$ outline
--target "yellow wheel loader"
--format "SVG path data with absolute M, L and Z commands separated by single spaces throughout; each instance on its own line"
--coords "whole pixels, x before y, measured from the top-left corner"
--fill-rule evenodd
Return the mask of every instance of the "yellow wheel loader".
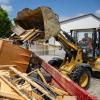
M 62 46 L 66 53 L 64 59 L 54 59 L 49 61 L 48 63 L 57 68 L 61 73 L 67 77 L 71 78 L 74 81 L 83 88 L 88 88 L 90 81 L 92 71 L 91 68 L 90 64 L 86 63 L 84 63 L 83 58 L 83 51 L 79 46 L 75 44 L 75 42 L 72 37 L 63 31 L 61 30 L 57 15 L 53 12 L 51 8 L 46 7 L 42 6 L 44 7 L 40 7 L 34 10 L 28 8 L 21 10 L 23 11 L 18 12 L 17 16 L 14 20 L 16 25 L 18 25 L 24 29 L 25 30 L 36 30 L 36 32 L 28 34 L 22 33 L 24 34 L 23 36 L 19 34 L 23 41 L 31 41 L 42 40 L 47 41 L 49 38 L 54 37 L 57 41 L 61 43 Z M 61 81 L 60 79 L 59 81 Z
M 89 63 L 91 65 L 92 69 L 92 73 L 93 77 L 100 78 L 100 28 L 95 28 L 91 29 L 81 29 L 71 30 L 71 35 L 74 39 L 75 40 L 77 41 L 75 43 L 83 49 L 83 62 L 85 63 Z M 88 40 L 89 38 L 89 42 Z M 85 36 L 86 35 L 88 36 Z M 84 40 L 85 39 L 87 40 Z

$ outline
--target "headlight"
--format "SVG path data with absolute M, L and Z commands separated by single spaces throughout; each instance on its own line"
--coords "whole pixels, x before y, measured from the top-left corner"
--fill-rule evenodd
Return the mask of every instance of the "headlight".
M 86 49 L 83 49 L 83 52 L 86 53 Z

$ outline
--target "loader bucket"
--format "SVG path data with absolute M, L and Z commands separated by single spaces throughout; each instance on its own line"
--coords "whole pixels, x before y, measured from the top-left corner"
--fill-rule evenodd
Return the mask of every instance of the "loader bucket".
M 14 45 L 8 42 L 9 41 L 0 40 L 0 65 L 16 65 L 18 70 L 22 72 L 26 72 L 26 71 L 28 67 L 31 55 L 31 51 L 27 50 L 16 45 Z
M 44 7 L 40 7 L 34 10 L 27 8 L 23 9 L 22 11 L 18 12 L 17 17 L 14 19 L 15 23 L 16 24 L 20 26 L 26 30 L 35 29 L 33 28 L 38 29 L 43 32 L 39 38 L 42 39 L 48 40 L 50 37 L 57 35 L 58 32 L 59 34 L 60 29 L 60 25 L 57 17 L 56 14 L 55 15 L 51 8 L 46 7 L 42 6 Z

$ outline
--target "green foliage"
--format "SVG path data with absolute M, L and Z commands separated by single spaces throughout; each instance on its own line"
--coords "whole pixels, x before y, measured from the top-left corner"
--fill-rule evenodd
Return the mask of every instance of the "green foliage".
M 11 29 L 12 25 L 12 24 L 9 18 L 8 19 L 8 15 L 7 12 L 0 7 L 0 38 L 2 38 L 9 37 L 12 33 Z

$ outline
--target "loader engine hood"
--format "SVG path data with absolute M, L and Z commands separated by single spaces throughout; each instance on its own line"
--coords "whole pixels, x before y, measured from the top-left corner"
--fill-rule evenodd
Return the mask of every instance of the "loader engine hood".
M 60 26 L 57 16 L 52 10 L 51 8 L 47 7 L 43 7 L 45 6 L 41 7 L 40 7 L 34 10 L 27 8 L 23 9 L 22 11 L 18 12 L 17 16 L 14 20 L 16 25 L 18 25 L 22 27 L 23 29 L 27 30 L 34 29 L 32 28 L 38 29 L 43 32 L 39 38 L 42 39 L 48 40 L 50 37 L 57 35 L 60 31 Z

